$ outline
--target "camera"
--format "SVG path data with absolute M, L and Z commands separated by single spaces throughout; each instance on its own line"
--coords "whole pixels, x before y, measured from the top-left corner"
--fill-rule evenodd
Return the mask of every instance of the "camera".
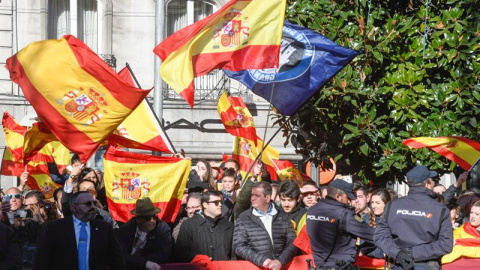
M 33 214 L 31 210 L 29 209 L 18 209 L 16 215 L 20 218 L 32 218 L 33 216 Z

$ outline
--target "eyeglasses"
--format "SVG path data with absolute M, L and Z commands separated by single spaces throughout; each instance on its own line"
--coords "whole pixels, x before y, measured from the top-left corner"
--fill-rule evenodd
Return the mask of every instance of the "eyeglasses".
M 13 197 L 17 199 L 20 199 L 22 195 L 20 194 L 7 194 L 3 197 L 10 199 L 9 200 Z
M 77 203 L 75 204 L 87 205 L 85 206 L 90 207 L 94 205 L 94 202 L 92 201 L 86 201 L 88 202 L 81 203 Z
M 200 208 L 200 205 L 196 205 L 198 206 L 186 207 L 186 210 L 195 210 Z
M 213 201 L 210 201 L 206 203 L 211 203 L 215 204 L 215 206 L 223 205 L 223 201 L 221 200 L 217 200 Z
M 313 196 L 319 196 L 319 193 L 315 191 L 311 191 L 313 192 L 304 192 L 301 194 L 305 197 L 312 195 Z

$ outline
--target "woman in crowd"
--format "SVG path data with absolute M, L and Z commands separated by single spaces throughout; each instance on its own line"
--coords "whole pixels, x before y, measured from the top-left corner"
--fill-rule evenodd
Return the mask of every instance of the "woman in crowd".
M 187 186 L 190 192 L 201 192 L 208 189 L 215 190 L 216 183 L 212 175 L 210 163 L 204 160 L 199 160 L 193 168 L 190 173 Z

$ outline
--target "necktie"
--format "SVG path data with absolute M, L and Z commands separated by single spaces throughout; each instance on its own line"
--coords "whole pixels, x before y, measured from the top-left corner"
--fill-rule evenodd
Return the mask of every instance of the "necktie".
M 79 270 L 86 270 L 87 268 L 87 264 L 88 262 L 86 261 L 87 257 L 87 245 L 88 237 L 86 229 L 86 223 L 81 221 L 80 225 L 81 227 L 80 232 L 78 246 L 77 244 L 78 252 Z

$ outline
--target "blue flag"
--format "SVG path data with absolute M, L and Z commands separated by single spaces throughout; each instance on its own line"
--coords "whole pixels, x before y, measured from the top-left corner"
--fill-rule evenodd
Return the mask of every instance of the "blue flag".
M 275 69 L 253 70 L 244 70 L 237 72 L 223 70 L 227 76 L 239 81 L 258 95 L 269 101 L 271 96 L 273 80 L 275 80 L 272 103 L 279 112 L 285 115 L 292 115 L 314 94 L 355 57 L 360 53 L 358 52 L 341 46 L 321 35 L 309 29 L 295 25 L 285 21 L 283 31 L 280 54 L 280 62 L 278 72 L 275 76 Z

